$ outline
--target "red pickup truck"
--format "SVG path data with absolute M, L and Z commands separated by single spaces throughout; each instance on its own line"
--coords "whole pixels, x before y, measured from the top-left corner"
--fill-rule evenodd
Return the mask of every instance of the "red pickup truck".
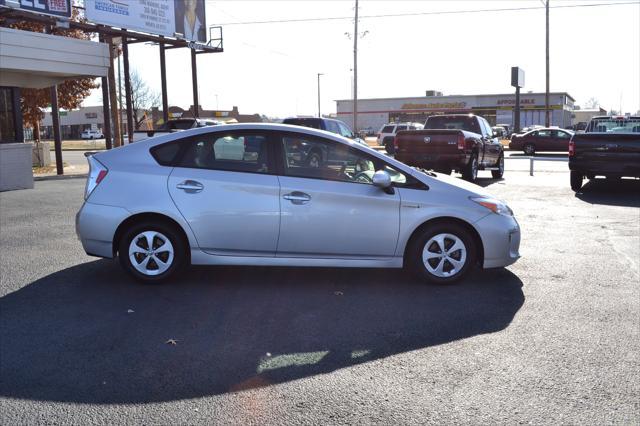
M 471 114 L 434 115 L 427 118 L 424 130 L 406 131 L 397 132 L 394 142 L 396 159 L 408 165 L 434 170 L 443 173 L 450 174 L 452 170 L 462 173 L 464 179 L 472 182 L 476 180 L 478 170 L 491 170 L 493 178 L 501 178 L 504 173 L 504 153 L 503 148 L 488 122 L 484 118 Z

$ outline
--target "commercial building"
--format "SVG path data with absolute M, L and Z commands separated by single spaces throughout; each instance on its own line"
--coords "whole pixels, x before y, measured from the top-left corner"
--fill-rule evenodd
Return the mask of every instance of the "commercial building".
M 362 99 L 358 99 L 358 111 L 357 130 L 372 130 L 376 131 L 383 125 L 389 122 L 405 121 L 423 123 L 429 115 L 452 113 L 471 113 L 483 116 L 493 125 L 498 124 L 514 124 L 515 93 L 478 95 L 443 95 L 439 92 L 433 91 L 428 91 L 427 96 L 413 97 Z M 545 125 L 545 93 L 520 93 L 520 126 Z M 552 92 L 549 97 L 549 107 L 551 111 L 551 126 L 568 127 L 572 124 L 572 116 L 575 100 L 567 92 Z M 353 99 L 337 100 L 337 117 L 353 127 Z

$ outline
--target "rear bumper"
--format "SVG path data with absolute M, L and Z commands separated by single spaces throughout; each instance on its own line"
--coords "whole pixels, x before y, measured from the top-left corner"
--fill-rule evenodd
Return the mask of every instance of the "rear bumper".
M 569 170 L 580 172 L 585 175 L 598 175 L 640 178 L 640 155 L 632 155 L 627 158 L 622 159 L 619 157 L 614 159 L 601 158 L 603 159 L 585 159 L 577 158 L 569 161 Z
M 447 154 L 441 154 L 437 153 L 429 154 L 420 154 L 396 152 L 395 159 L 408 165 L 427 169 L 440 168 L 444 168 L 459 169 L 465 166 L 468 162 L 470 158 L 470 154 L 463 153 Z
M 126 209 L 110 206 L 89 203 L 85 202 L 76 216 L 76 233 L 86 253 L 92 256 L 109 258 L 113 258 L 113 238 L 118 227 L 130 214 Z

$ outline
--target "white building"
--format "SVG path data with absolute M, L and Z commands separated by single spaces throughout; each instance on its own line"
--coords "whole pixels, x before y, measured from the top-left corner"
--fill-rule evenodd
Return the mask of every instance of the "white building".
M 379 130 L 382 125 L 391 122 L 405 121 L 423 123 L 429 115 L 449 113 L 472 113 L 483 116 L 493 125 L 498 124 L 514 124 L 515 93 L 479 95 L 459 95 L 443 96 L 438 92 L 429 91 L 429 94 L 435 94 L 439 96 L 428 96 L 393 98 L 358 99 L 358 115 L 357 130 Z M 520 93 L 520 126 L 524 127 L 536 124 L 545 125 L 545 93 Z M 554 92 L 550 94 L 551 125 L 562 127 L 569 127 L 572 123 L 572 114 L 575 100 L 567 92 Z M 337 100 L 337 117 L 353 127 L 353 99 Z

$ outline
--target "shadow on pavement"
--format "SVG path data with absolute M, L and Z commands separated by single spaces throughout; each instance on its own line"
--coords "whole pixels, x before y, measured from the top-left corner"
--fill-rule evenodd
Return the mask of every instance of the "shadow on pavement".
M 399 270 L 211 267 L 192 268 L 177 282 L 151 287 L 132 283 L 111 260 L 97 260 L 54 273 L 0 299 L 0 374 L 0 395 L 13 398 L 105 404 L 165 401 L 205 396 L 266 386 L 329 372 L 368 361 L 505 329 L 524 303 L 521 280 L 506 269 L 474 272 L 463 284 L 449 287 L 435 287 L 420 283 Z M 177 345 L 165 343 L 175 338 Z
M 613 180 L 602 178 L 590 179 L 575 196 L 581 200 L 593 204 L 600 204 L 616 206 L 636 207 L 640 207 L 640 180 L 636 179 L 625 179 Z
M 565 151 L 561 152 L 552 152 L 540 151 L 535 153 L 532 157 L 562 158 L 568 159 L 568 152 Z M 522 152 L 514 151 L 510 151 L 510 155 L 506 158 L 513 157 L 530 157 L 530 155 L 526 154 Z
M 497 178 L 487 177 L 478 177 L 475 182 L 476 185 L 483 187 L 487 187 L 491 185 L 498 184 L 504 184 L 505 179 L 503 178 L 495 179 Z

